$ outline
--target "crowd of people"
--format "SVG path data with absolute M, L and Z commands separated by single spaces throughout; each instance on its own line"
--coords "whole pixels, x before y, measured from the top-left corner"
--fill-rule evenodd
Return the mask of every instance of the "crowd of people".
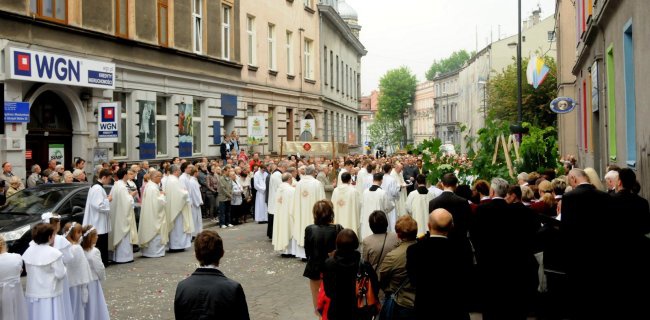
M 102 319 L 105 306 L 100 288 L 104 264 L 133 262 L 134 248 L 146 257 L 161 257 L 193 246 L 201 267 L 177 288 L 175 307 L 177 318 L 191 319 L 192 310 L 229 310 L 232 319 L 248 319 L 243 288 L 217 270 L 224 248 L 219 234 L 203 231 L 203 219 L 212 219 L 224 230 L 251 218 L 266 226 L 272 249 L 285 258 L 297 258 L 306 262 L 303 276 L 308 279 L 315 316 L 335 320 L 368 318 L 358 307 L 355 280 L 364 264 L 371 268 L 375 288 L 384 305 L 391 305 L 390 313 L 382 309 L 381 319 L 469 319 L 470 312 L 482 312 L 484 319 L 524 319 L 532 312 L 545 319 L 587 318 L 610 311 L 632 316 L 644 310 L 641 297 L 629 294 L 631 286 L 643 291 L 650 282 L 647 271 L 650 266 L 650 214 L 647 201 L 639 196 L 639 186 L 633 169 L 608 167 L 603 184 L 593 168 L 572 168 L 572 163 L 565 163 L 566 175 L 557 175 L 556 170 L 519 174 L 515 185 L 503 179 L 477 180 L 470 185 L 460 184 L 454 173 L 428 178 L 421 159 L 415 155 L 322 157 L 262 157 L 256 152 L 250 158 L 240 149 L 235 139 L 224 139 L 221 158 L 211 160 L 203 158 L 193 162 L 175 158 L 150 168 L 147 161 L 129 166 L 114 161 L 95 167 L 82 224 L 64 226 L 64 236 L 57 235 L 56 218 L 33 228 L 34 243 L 23 256 L 27 272 L 27 308 L 30 319 L 81 319 L 56 314 L 34 317 L 35 312 L 48 312 L 37 299 L 70 300 L 72 314 L 100 312 L 91 319 Z M 27 185 L 63 182 L 49 177 L 61 170 L 55 162 L 50 175 L 33 166 Z M 34 280 L 45 275 L 61 285 L 51 289 L 47 297 L 34 295 Z M 191 291 L 206 285 L 211 279 L 224 284 L 207 299 Z M 12 270 L 12 282 L 20 275 L 19 263 L 0 259 L 0 270 Z M 91 273 L 76 272 L 85 261 L 77 256 L 76 244 L 85 252 Z M 615 290 L 627 299 L 624 304 L 605 303 Z M 85 181 L 85 177 L 74 173 L 85 165 L 76 162 L 71 181 Z M 12 182 L 11 164 L 4 163 L 2 177 Z M 569 302 L 576 294 L 586 298 L 580 302 Z M 29 266 L 51 265 L 47 272 Z M 231 300 L 223 301 L 224 292 L 230 292 Z M 108 195 L 103 185 L 113 185 Z M 602 307 L 594 308 L 594 302 L 603 303 Z

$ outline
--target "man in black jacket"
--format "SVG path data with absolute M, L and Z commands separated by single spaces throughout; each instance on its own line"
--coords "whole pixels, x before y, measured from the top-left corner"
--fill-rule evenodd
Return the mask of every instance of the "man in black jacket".
M 189 277 L 178 284 L 175 295 L 174 307 L 175 319 L 180 320 L 211 319 L 250 320 L 245 295 L 242 287 L 238 282 L 228 279 L 217 267 L 224 253 L 222 239 L 215 231 L 205 230 L 198 234 L 194 243 L 196 257 L 200 264 L 199 268 Z
M 406 252 L 407 258 L 406 267 L 410 281 L 416 288 L 415 305 L 416 319 L 421 320 L 437 319 L 456 320 L 470 320 L 466 304 L 467 284 L 468 276 L 465 272 L 469 267 L 465 259 L 461 257 L 447 237 L 454 224 L 452 216 L 446 209 L 437 209 L 429 215 L 428 225 L 430 236 L 409 247 Z

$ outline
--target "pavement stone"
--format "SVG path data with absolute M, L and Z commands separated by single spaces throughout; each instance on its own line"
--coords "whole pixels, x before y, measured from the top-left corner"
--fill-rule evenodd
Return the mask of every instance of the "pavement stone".
M 228 277 L 241 283 L 246 295 L 250 317 L 254 320 L 295 320 L 316 319 L 312 310 L 308 279 L 302 276 L 305 264 L 296 258 L 282 258 L 272 250 L 272 246 L 266 235 L 267 224 L 249 223 L 225 229 L 221 229 L 206 220 L 203 228 L 217 231 L 223 239 L 225 250 L 219 269 Z M 174 319 L 173 304 L 177 283 L 190 275 L 198 266 L 192 248 L 180 253 L 168 253 L 163 258 L 145 258 L 136 253 L 134 262 L 129 264 L 111 265 L 106 269 L 107 279 L 103 284 L 104 293 L 112 319 Z

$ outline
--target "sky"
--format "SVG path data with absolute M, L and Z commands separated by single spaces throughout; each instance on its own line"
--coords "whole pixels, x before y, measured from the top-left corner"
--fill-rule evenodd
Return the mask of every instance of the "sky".
M 517 34 L 517 0 L 345 0 L 349 5 L 357 11 L 362 28 L 360 38 L 368 53 L 362 60 L 361 81 L 362 95 L 367 95 L 373 90 L 378 88 L 380 78 L 389 70 L 403 66 L 407 66 L 420 82 L 425 81 L 425 73 L 434 61 L 445 58 L 455 51 L 462 49 L 469 51 L 480 50 L 492 40 L 499 41 L 499 29 L 502 38 Z M 554 14 L 556 0 L 522 0 L 522 20 L 526 20 L 539 5 L 542 9 L 541 17 L 545 18 Z

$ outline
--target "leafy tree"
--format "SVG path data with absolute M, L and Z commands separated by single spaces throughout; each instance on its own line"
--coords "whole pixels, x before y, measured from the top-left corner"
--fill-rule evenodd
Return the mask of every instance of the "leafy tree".
M 555 74 L 557 69 L 554 59 L 548 56 L 544 58 L 545 63 L 550 69 L 548 76 L 542 84 L 536 89 L 526 82 L 526 69 L 529 58 L 522 59 L 522 121 L 531 123 L 534 126 L 545 128 L 550 126 L 554 126 L 558 116 L 550 110 L 549 105 L 551 101 L 555 98 L 557 91 Z M 488 119 L 499 119 L 510 123 L 514 123 L 518 120 L 517 97 L 517 84 L 516 62 L 507 67 L 503 72 L 498 74 L 489 81 L 488 86 Z
M 517 163 L 518 171 L 533 172 L 542 172 L 547 169 L 552 169 L 562 167 L 558 161 L 559 157 L 557 138 L 557 130 L 553 127 L 547 127 L 543 129 L 538 127 L 534 127 L 527 123 L 523 123 L 523 126 L 529 128 L 529 133 L 523 136 L 522 142 L 520 148 L 521 163 Z
M 427 80 L 432 81 L 438 73 L 442 74 L 448 72 L 461 68 L 468 59 L 472 56 L 465 50 L 454 51 L 449 57 L 441 60 L 434 60 L 433 64 L 425 74 Z
M 372 124 L 369 125 L 368 129 L 370 134 L 370 138 L 374 145 L 383 147 L 387 152 L 400 142 L 402 138 L 403 132 L 401 124 L 396 120 L 387 118 L 381 114 L 377 114 Z
M 392 125 L 392 122 L 398 122 L 401 126 L 401 130 L 400 138 L 405 139 L 406 135 L 405 113 L 407 112 L 409 105 L 414 98 L 417 82 L 416 78 L 407 67 L 402 67 L 390 70 L 381 78 L 379 86 L 380 92 L 378 103 L 378 117 L 386 121 Z M 406 144 L 404 140 L 402 146 Z
M 495 164 L 492 164 L 494 152 L 496 145 L 496 139 L 501 135 L 507 138 L 510 134 L 509 129 L 509 124 L 506 122 L 496 121 L 478 131 L 478 136 L 476 141 L 480 147 L 476 153 L 469 144 L 470 150 L 468 154 L 473 155 L 472 160 L 472 174 L 481 179 L 489 180 L 495 177 L 500 177 L 510 181 L 509 173 L 503 149 L 501 147 L 497 155 L 497 160 Z M 514 150 L 511 150 L 510 155 L 511 160 L 514 162 L 515 156 Z

